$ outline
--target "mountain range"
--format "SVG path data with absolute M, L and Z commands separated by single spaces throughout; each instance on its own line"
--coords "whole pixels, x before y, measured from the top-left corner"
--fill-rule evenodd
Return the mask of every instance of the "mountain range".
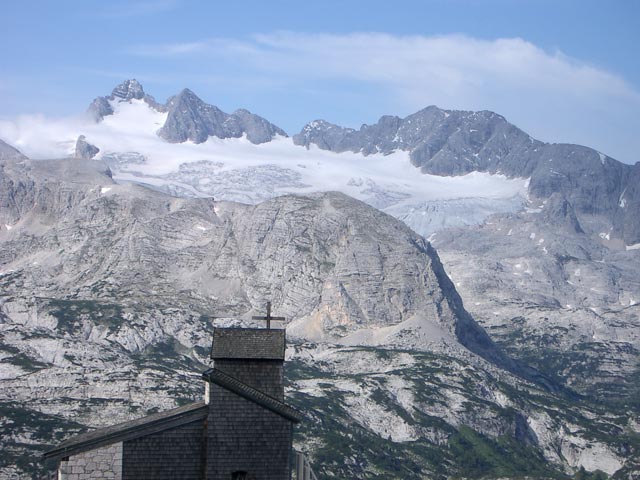
M 157 103 L 153 97 L 145 93 L 141 84 L 134 79 L 126 81 L 115 87 L 110 96 L 104 97 L 98 97 L 89 105 L 88 112 L 96 122 L 102 121 L 104 117 L 115 113 L 113 103 L 128 102 L 135 100 L 141 100 L 157 112 L 167 113 L 167 117 L 163 126 L 158 131 L 159 136 L 169 142 L 178 143 L 189 141 L 196 143 L 203 143 L 211 136 L 219 138 L 238 138 L 244 135 L 252 143 L 256 144 L 268 142 L 276 135 L 286 136 L 285 132 L 263 118 L 244 109 L 240 109 L 229 115 L 218 108 L 203 101 L 189 89 L 184 89 L 178 94 L 169 98 L 164 105 Z
M 190 401 L 199 395 L 198 370 L 206 367 L 212 325 L 246 321 L 269 301 L 288 320 L 288 396 L 308 417 L 295 442 L 312 457 L 317 474 L 342 478 L 509 477 L 566 478 L 580 468 L 635 479 L 640 473 L 640 328 L 640 230 L 638 214 L 640 164 L 625 165 L 587 147 L 538 142 L 493 112 L 462 112 L 429 107 L 403 119 L 390 116 L 354 131 L 317 119 L 291 138 L 277 126 L 243 109 L 228 115 L 185 89 L 162 106 L 132 79 L 90 104 L 87 121 L 62 129 L 33 131 L 40 144 L 4 137 L 30 157 L 81 157 L 62 159 L 30 159 L 4 142 L 0 145 L 0 366 L 3 451 L 0 475 L 9 478 L 43 470 L 36 453 L 71 433 Z

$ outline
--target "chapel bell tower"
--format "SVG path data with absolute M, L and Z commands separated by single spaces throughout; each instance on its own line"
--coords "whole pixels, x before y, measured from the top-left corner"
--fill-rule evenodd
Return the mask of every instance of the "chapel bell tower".
M 207 480 L 289 480 L 291 476 L 291 465 L 293 425 L 301 421 L 301 413 L 284 403 L 284 386 L 285 330 L 281 328 L 271 328 L 271 320 L 283 320 L 279 317 L 272 317 L 268 303 L 266 317 L 253 317 L 267 322 L 266 328 L 214 328 L 211 354 L 214 366 L 202 375 L 207 383 L 206 401 L 209 405 L 207 432 Z

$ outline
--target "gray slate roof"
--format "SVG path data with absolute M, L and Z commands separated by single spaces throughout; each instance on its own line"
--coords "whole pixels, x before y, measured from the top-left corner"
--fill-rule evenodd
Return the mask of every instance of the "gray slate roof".
M 294 423 L 299 423 L 303 417 L 302 413 L 290 406 L 254 388 L 219 370 L 211 369 L 203 373 L 203 377 L 207 380 L 226 389 L 263 407 L 274 412 L 279 415 Z
M 285 329 L 249 328 L 214 328 L 213 341 L 211 352 L 211 359 L 251 359 L 280 360 L 284 361 L 285 353 Z
M 166 411 L 107 427 L 101 428 L 75 436 L 65 441 L 53 449 L 44 453 L 44 458 L 60 458 L 90 450 L 117 442 L 126 441 L 186 424 L 205 418 L 208 412 L 208 407 L 205 402 L 201 401 Z

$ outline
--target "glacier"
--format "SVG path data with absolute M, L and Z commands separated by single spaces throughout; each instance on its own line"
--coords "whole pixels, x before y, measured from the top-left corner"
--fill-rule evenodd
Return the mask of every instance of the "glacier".
M 180 197 L 206 197 L 252 204 L 286 194 L 305 194 L 324 191 L 338 191 L 363 201 L 403 221 L 418 233 L 427 236 L 443 228 L 481 224 L 490 214 L 517 212 L 526 205 L 528 180 L 523 178 L 510 179 L 503 175 L 475 172 L 462 176 L 452 177 L 424 174 L 411 163 L 408 151 L 397 150 L 390 154 L 334 153 L 312 145 L 307 148 L 295 145 L 291 138 L 278 135 L 270 142 L 257 145 L 250 142 L 246 137 L 222 139 L 211 137 L 204 143 L 168 143 L 156 134 L 165 121 L 168 113 L 157 111 L 143 100 L 133 99 L 128 102 L 109 101 L 115 113 L 96 123 L 85 117 L 50 119 L 41 116 L 23 116 L 14 122 L 0 121 L 0 136 L 17 146 L 30 158 L 39 159 L 68 157 L 73 154 L 77 137 L 84 134 L 88 141 L 101 149 L 96 159 L 105 161 L 111 168 L 114 180 L 120 183 L 139 183 Z

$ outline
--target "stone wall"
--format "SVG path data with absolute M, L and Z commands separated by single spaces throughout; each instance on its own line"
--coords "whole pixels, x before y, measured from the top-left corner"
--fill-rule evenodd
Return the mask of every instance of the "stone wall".
M 60 474 L 60 480 L 92 480 L 99 479 L 122 480 L 122 469 L 123 445 L 121 442 L 102 447 L 75 455 L 69 457 L 67 461 L 61 461 L 59 470 Z

